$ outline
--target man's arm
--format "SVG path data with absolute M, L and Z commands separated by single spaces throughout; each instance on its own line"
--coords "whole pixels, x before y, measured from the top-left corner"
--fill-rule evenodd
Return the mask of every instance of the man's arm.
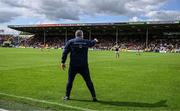
M 67 56 L 70 51 L 70 42 L 67 42 L 64 48 L 64 49 L 61 60 L 61 66 L 64 71 L 65 68 L 65 64 L 67 57 Z
M 91 41 L 89 41 L 89 47 L 93 47 L 98 41 L 99 40 L 95 39 Z

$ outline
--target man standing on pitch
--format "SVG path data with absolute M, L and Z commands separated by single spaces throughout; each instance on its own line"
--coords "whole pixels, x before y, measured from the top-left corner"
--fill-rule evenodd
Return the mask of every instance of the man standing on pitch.
M 61 66 L 64 71 L 65 67 L 65 62 L 67 58 L 68 53 L 70 53 L 70 61 L 68 75 L 68 80 L 66 90 L 66 97 L 65 95 L 64 100 L 68 100 L 70 99 L 70 95 L 74 79 L 77 73 L 78 73 L 82 76 L 85 81 L 87 86 L 91 93 L 93 102 L 94 101 L 97 101 L 96 96 L 95 90 L 92 82 L 90 76 L 88 65 L 88 48 L 94 46 L 98 40 L 96 39 L 92 40 L 92 41 L 84 39 L 83 38 L 83 31 L 81 30 L 77 30 L 75 33 L 75 38 L 68 41 L 65 46 L 62 56 Z
M 119 46 L 117 44 L 115 47 L 116 58 L 119 58 Z

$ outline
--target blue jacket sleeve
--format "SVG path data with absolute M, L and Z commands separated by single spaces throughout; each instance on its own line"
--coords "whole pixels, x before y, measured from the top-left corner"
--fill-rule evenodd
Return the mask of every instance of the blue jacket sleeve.
M 65 63 L 67 58 L 67 56 L 70 51 L 70 42 L 67 42 L 64 49 L 61 60 L 61 63 Z
M 93 47 L 96 43 L 96 41 L 95 40 L 91 40 L 92 41 L 89 41 L 88 45 L 90 46 L 88 47 Z

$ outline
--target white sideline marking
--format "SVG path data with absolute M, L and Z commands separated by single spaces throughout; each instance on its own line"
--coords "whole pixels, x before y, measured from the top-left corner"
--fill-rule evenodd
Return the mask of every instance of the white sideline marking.
M 8 111 L 10 110 L 0 109 L 0 111 Z
M 54 105 L 65 107 L 79 110 L 84 111 L 96 111 L 94 110 L 85 108 L 74 106 L 72 106 L 68 105 L 55 102 L 53 102 L 42 100 L 32 98 L 28 97 L 18 96 L 5 93 L 1 93 L 0 91 L 0 95 L 8 96 L 11 97 L 21 99 L 32 101 L 42 103 Z M 8 110 L 3 110 L 6 111 Z M 1 111 L 1 108 L 0 110 Z

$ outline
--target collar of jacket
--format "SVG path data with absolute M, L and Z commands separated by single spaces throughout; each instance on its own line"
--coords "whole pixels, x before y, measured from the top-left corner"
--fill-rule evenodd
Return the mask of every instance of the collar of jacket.
M 77 36 L 76 38 L 81 39 L 83 38 Z

